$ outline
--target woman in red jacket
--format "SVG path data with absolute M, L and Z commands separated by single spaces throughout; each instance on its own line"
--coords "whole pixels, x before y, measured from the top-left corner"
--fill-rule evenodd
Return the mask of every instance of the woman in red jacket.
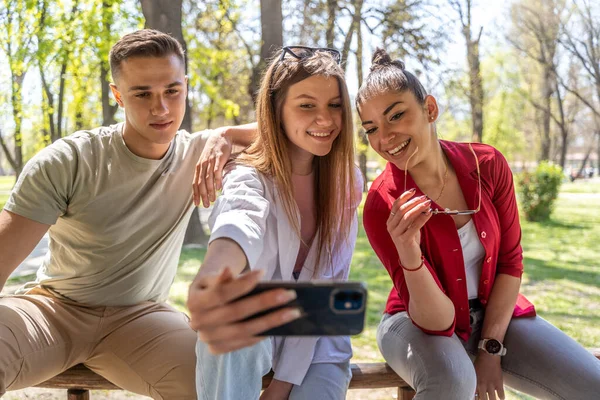
M 435 124 L 439 110 L 435 99 L 427 93 L 416 77 L 405 69 L 401 61 L 392 61 L 384 50 L 376 50 L 371 71 L 357 95 L 358 110 L 371 147 L 388 161 L 386 169 L 372 184 L 364 208 L 364 224 L 370 243 L 392 278 L 393 286 L 377 336 L 380 350 L 391 367 L 417 391 L 416 399 L 504 399 L 503 383 L 540 399 L 583 399 L 600 398 L 600 362 L 576 342 L 536 314 L 533 305 L 519 293 L 523 265 L 520 225 L 511 172 L 503 155 L 489 145 L 457 143 L 438 139 Z

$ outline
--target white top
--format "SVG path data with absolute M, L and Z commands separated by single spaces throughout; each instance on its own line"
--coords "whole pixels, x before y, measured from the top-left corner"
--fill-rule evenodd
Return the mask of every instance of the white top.
M 21 294 L 39 283 L 57 296 L 92 306 L 126 306 L 148 301 L 161 302 L 166 300 L 175 276 L 184 235 L 193 209 L 191 184 L 196 164 L 210 132 L 191 134 L 184 131 L 177 132 L 168 151 L 160 160 L 146 159 L 133 154 L 126 145 L 122 135 L 123 123 L 85 131 L 80 131 L 59 140 L 39 152 L 26 165 L 4 209 L 49 226 L 49 249 L 38 272 L 36 281 L 27 284 L 16 293 Z
M 482 264 L 485 257 L 485 251 L 479 239 L 473 220 L 468 220 L 470 221 L 458 230 L 458 233 L 461 244 L 465 267 L 468 298 L 473 299 L 478 297 L 478 289 L 482 268 Z
M 226 167 L 222 195 L 216 199 L 209 221 L 211 232 L 210 242 L 218 238 L 229 238 L 237 242 L 245 253 L 249 266 L 252 270 L 260 268 L 265 270 L 264 280 L 293 280 L 293 271 L 300 245 L 300 239 L 290 223 L 273 181 L 251 167 L 231 164 Z M 329 336 L 325 337 L 272 337 L 274 378 L 297 385 L 301 384 L 309 368 L 312 363 L 336 363 L 348 361 L 352 356 L 350 338 L 346 336 Z M 360 202 L 360 196 L 353 204 L 354 218 L 348 238 L 341 244 L 332 255 L 332 267 L 326 265 L 327 257 L 322 257 L 318 276 L 312 278 L 317 255 L 315 243 L 319 243 L 319 233 L 316 234 L 297 281 L 308 281 L 312 279 L 329 280 L 347 280 L 358 229 L 356 208 Z M 361 194 L 362 180 L 359 172 L 358 176 L 357 194 Z

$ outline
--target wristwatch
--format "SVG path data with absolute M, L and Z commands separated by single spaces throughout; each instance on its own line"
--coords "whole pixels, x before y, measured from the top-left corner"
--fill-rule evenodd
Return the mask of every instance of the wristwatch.
M 492 355 L 503 356 L 507 353 L 507 350 L 502 343 L 495 339 L 489 338 L 491 339 L 482 339 L 479 341 L 478 348 Z

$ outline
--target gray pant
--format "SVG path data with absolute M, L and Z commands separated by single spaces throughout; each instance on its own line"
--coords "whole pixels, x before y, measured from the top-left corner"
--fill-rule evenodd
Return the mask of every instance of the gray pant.
M 538 316 L 533 318 L 516 318 L 511 320 L 504 341 L 508 353 L 502 357 L 502 368 L 504 372 L 504 384 L 539 399 L 583 400 L 600 399 L 600 361 L 576 342 L 554 326 Z M 473 399 L 476 387 L 476 375 L 472 361 L 477 353 L 477 345 L 480 338 L 484 311 L 471 312 L 473 333 L 466 343 L 455 335 L 449 337 L 428 335 L 413 324 L 405 311 L 392 316 L 385 314 L 378 329 L 377 336 L 379 348 L 387 362 L 399 375 L 416 390 L 415 400 L 431 399 L 460 400 Z
M 270 338 L 252 346 L 236 351 L 220 355 L 212 355 L 204 343 L 198 340 L 196 347 L 197 362 L 196 375 L 196 385 L 198 400 L 249 400 L 258 399 L 260 394 L 262 378 L 271 370 L 272 356 L 272 347 Z M 351 377 L 351 371 L 349 362 L 342 363 L 327 363 L 311 364 L 301 385 L 294 385 L 288 400 L 344 400 Z

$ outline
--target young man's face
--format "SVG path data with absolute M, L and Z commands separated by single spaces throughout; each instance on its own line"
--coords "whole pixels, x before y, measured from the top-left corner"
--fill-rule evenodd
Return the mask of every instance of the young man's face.
M 123 135 L 126 144 L 133 153 L 146 158 L 160 159 L 166 152 L 172 140 L 180 126 L 185 114 L 187 87 L 184 64 L 175 54 L 163 57 L 133 57 L 123 61 L 115 79 L 115 83 L 111 88 L 118 104 L 125 109 L 126 123 Z

